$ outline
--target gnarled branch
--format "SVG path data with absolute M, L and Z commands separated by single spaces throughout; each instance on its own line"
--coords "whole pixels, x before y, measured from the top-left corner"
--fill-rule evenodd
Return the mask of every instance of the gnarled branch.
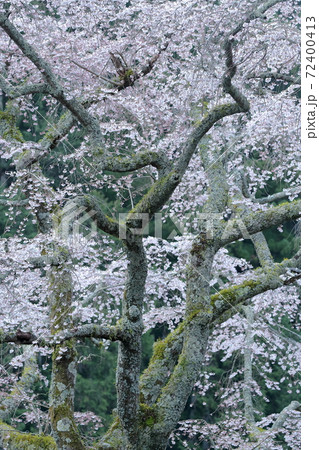
M 300 208 L 300 200 L 295 200 L 289 203 L 283 203 L 277 206 L 272 207 L 265 211 L 252 212 L 243 216 L 239 219 L 232 219 L 228 221 L 226 227 L 221 227 L 221 238 L 217 237 L 218 243 L 218 247 L 220 248 L 243 237 L 243 228 L 250 234 L 254 234 L 265 229 L 275 226 L 278 226 L 285 222 L 298 219 L 301 213 Z
M 150 151 L 144 151 L 132 155 L 123 157 L 117 156 L 107 157 L 101 162 L 101 166 L 102 170 L 121 173 L 122 172 L 130 172 L 151 165 L 159 169 L 166 167 L 169 163 L 167 158 L 162 154 Z

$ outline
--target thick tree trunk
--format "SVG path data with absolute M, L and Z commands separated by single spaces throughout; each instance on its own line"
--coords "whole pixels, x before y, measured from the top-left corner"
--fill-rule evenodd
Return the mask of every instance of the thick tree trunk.
M 85 447 L 80 437 L 74 418 L 74 391 L 75 385 L 77 356 L 74 342 L 72 339 L 67 342 L 55 345 L 52 357 L 52 369 L 49 401 L 50 405 L 49 410 L 51 424 L 53 436 L 58 446 L 59 450 L 84 450 Z M 51 292 L 50 299 L 51 334 L 53 335 L 72 325 L 71 315 L 72 293 L 72 277 L 69 269 L 63 262 L 60 267 L 51 268 L 50 281 Z

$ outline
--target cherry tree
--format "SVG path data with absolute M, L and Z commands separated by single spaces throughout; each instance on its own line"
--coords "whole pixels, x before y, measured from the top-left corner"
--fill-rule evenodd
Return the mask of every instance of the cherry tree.
M 299 390 L 299 346 L 298 342 L 300 257 L 298 250 L 290 258 L 275 262 L 263 230 L 276 228 L 279 236 L 285 223 L 299 220 L 299 2 L 292 0 L 224 1 L 113 1 L 14 0 L 0 5 L 0 85 L 2 97 L 0 152 L 9 169 L 0 201 L 7 215 L 0 259 L 1 340 L 6 355 L 1 369 L 0 438 L 3 448 L 86 449 L 92 445 L 79 431 L 78 425 L 100 420 L 92 413 L 82 415 L 73 410 L 78 358 L 77 347 L 85 338 L 107 349 L 110 341 L 118 342 L 117 403 L 112 426 L 93 448 L 136 449 L 164 449 L 180 439 L 185 447 L 197 448 L 204 441 L 207 448 L 299 448 L 299 403 L 292 398 Z M 180 420 L 189 397 L 215 395 L 224 414 L 221 420 Z M 275 414 L 267 415 L 257 405 L 268 400 L 262 387 L 279 392 L 284 379 L 277 381 L 270 374 L 275 363 L 286 374 L 291 402 Z M 156 342 L 147 369 L 141 374 L 142 334 L 164 323 L 169 331 L 165 339 Z M 214 373 L 206 370 L 212 357 L 223 354 L 222 359 L 238 358 L 224 386 L 214 381 Z M 249 238 L 259 261 L 255 268 L 250 260 L 231 256 L 229 244 Z M 14 416 L 19 404 L 25 406 L 24 422 L 36 424 L 39 435 L 17 431 Z M 34 388 L 35 380 L 50 386 L 48 410 L 38 401 Z M 175 231 L 162 234 L 168 220 L 175 224 Z M 51 372 L 47 379 L 43 359 L 49 357 Z M 113 205 L 104 195 L 112 191 Z M 269 191 L 271 182 L 277 190 Z M 32 235 L 26 231 L 33 224 Z

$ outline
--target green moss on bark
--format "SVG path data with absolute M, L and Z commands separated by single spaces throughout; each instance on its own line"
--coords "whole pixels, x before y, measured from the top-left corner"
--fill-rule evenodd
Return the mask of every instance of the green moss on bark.
M 0 443 L 7 449 L 10 450 L 59 450 L 54 440 L 51 436 L 37 435 L 22 433 L 16 430 L 12 427 L 4 422 L 0 421 L 1 435 Z
M 16 123 L 16 119 L 14 115 L 9 112 L 5 111 L 0 111 L 0 120 L 2 135 L 4 139 L 16 141 L 23 143 L 24 141 L 23 137 L 19 129 L 17 128 Z
M 243 284 L 232 286 L 230 287 L 222 290 L 218 293 L 211 296 L 211 305 L 215 307 L 216 301 L 222 300 L 223 301 L 231 303 L 235 301 L 238 297 L 239 291 L 242 290 L 249 288 L 247 289 L 252 289 L 256 287 L 260 284 L 258 281 L 252 280 L 248 280 L 241 283 Z

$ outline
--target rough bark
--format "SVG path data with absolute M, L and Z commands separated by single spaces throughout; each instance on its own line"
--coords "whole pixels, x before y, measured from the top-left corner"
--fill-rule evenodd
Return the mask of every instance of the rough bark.
M 141 338 L 143 329 L 142 316 L 145 285 L 147 273 L 147 262 L 142 240 L 139 236 L 132 241 L 126 243 L 126 247 L 128 262 L 127 277 L 125 290 L 122 305 L 122 316 L 123 326 L 127 331 L 129 335 L 128 339 L 119 343 L 118 359 L 116 379 L 117 395 L 117 413 L 122 427 L 127 437 L 129 449 L 134 449 L 138 450 L 140 448 L 140 440 L 138 424 L 139 402 L 139 383 L 141 359 Z
M 59 449 L 64 450 L 78 450 L 85 449 L 75 422 L 74 415 L 74 393 L 76 374 L 77 355 L 74 340 L 69 340 L 68 342 L 55 345 L 52 357 L 52 366 L 49 401 L 50 406 L 49 411 L 53 436 Z M 54 334 L 62 331 L 65 327 L 72 326 L 71 316 L 72 292 L 72 277 L 69 269 L 66 264 L 67 260 L 67 254 L 64 255 L 66 259 L 65 264 L 51 269 L 50 280 L 50 305 L 51 333 Z

